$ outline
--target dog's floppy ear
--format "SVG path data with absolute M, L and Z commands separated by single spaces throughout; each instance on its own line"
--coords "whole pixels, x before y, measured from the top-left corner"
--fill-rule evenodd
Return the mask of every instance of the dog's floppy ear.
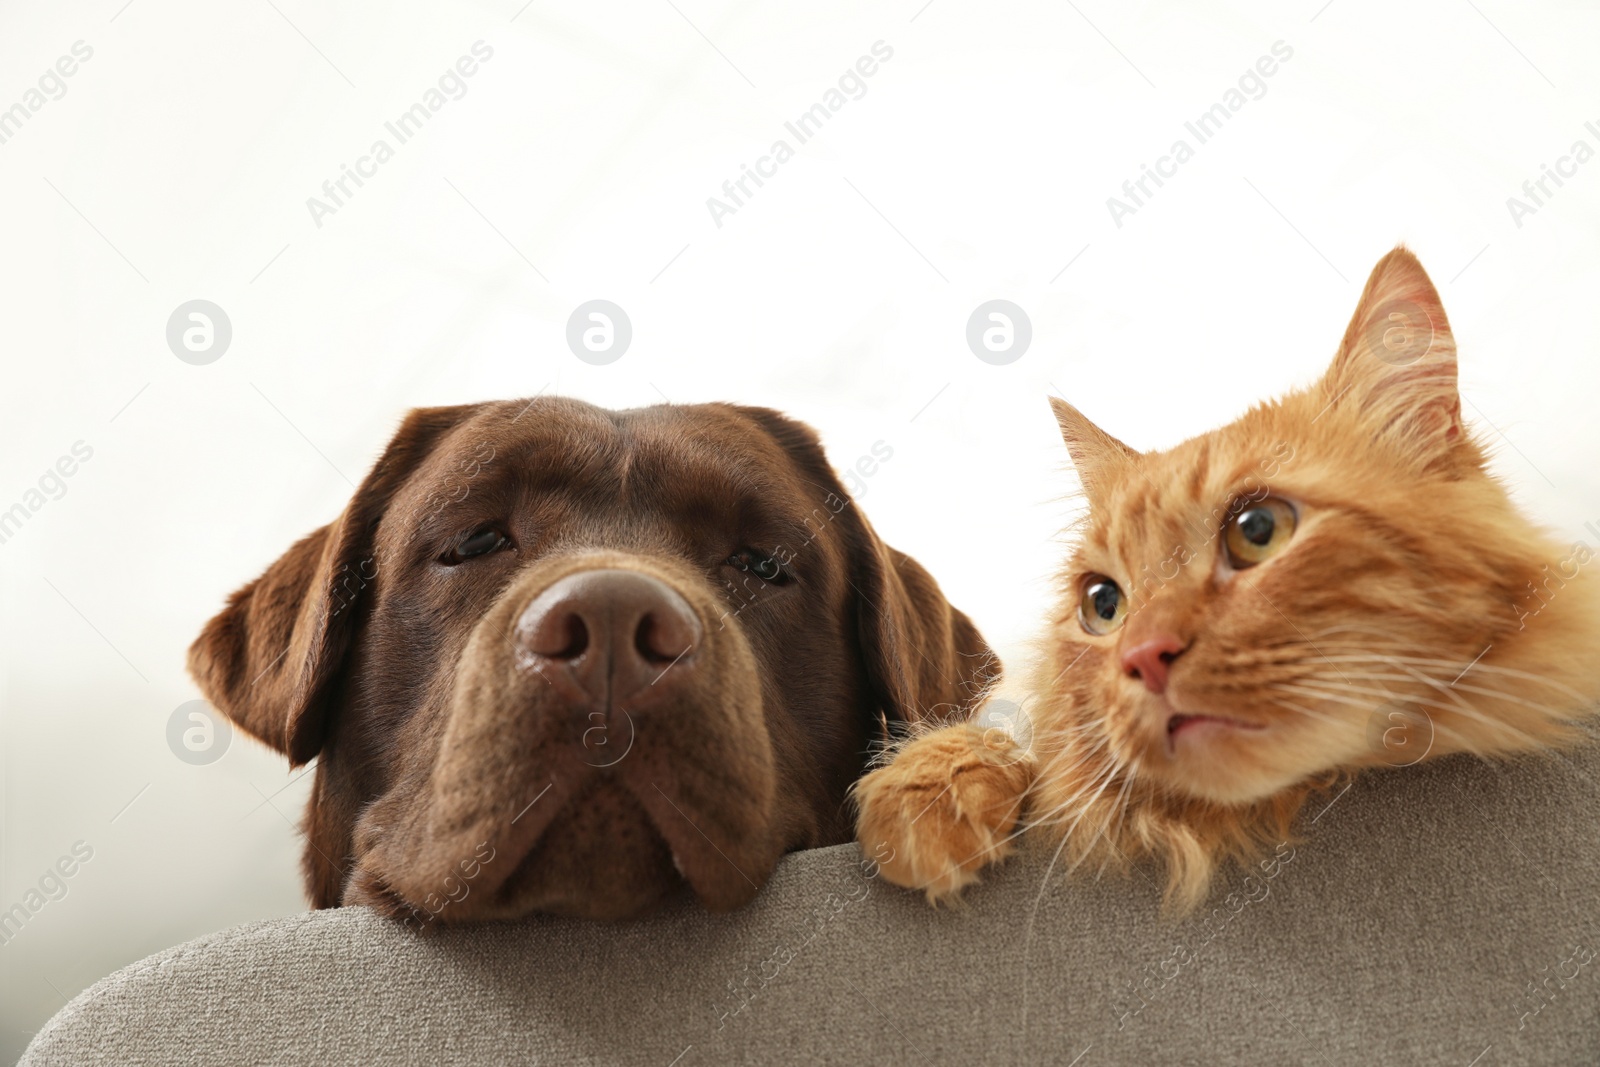
M 968 617 L 948 603 L 932 576 L 917 561 L 882 542 L 837 478 L 813 429 L 769 409 L 747 407 L 738 409 L 759 423 L 789 454 L 813 482 L 830 498 L 827 507 L 841 524 L 850 556 L 850 580 L 856 596 L 855 617 L 869 683 L 885 718 L 904 724 L 934 723 L 964 720 L 1000 678 L 1001 663 Z
M 478 409 L 478 405 L 412 410 L 338 519 L 298 541 L 257 579 L 232 595 L 221 613 L 211 619 L 189 650 L 188 669 L 206 698 L 242 730 L 288 756 L 293 766 L 305 764 L 320 751 L 341 665 L 370 603 L 378 576 L 371 547 L 374 529 L 394 495 L 446 433 Z
M 868 671 L 886 718 L 910 725 L 964 721 L 1000 679 L 1001 662 L 966 615 L 948 603 L 933 577 L 914 559 L 880 541 L 863 515 L 857 514 L 864 538 L 857 550 L 853 568 L 858 604 L 858 625 Z

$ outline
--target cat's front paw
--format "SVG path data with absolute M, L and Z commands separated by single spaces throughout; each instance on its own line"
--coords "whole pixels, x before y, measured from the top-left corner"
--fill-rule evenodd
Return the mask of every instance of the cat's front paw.
M 856 786 L 858 839 L 867 855 L 877 857 L 883 876 L 895 884 L 924 892 L 932 904 L 949 899 L 976 880 L 982 867 L 1000 861 L 1013 850 L 1013 834 L 1033 772 L 1033 764 L 1002 731 L 966 724 L 938 729 L 905 745 L 890 764 L 867 774 Z

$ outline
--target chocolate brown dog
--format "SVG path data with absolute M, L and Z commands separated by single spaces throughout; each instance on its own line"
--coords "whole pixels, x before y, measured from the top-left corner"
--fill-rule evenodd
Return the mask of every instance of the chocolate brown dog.
M 964 715 L 999 671 L 979 633 L 916 562 L 882 544 L 836 480 L 811 429 L 769 410 L 718 404 L 609 411 L 571 400 L 547 398 L 413 411 L 338 519 L 300 541 L 212 619 L 190 651 L 190 670 L 208 698 L 243 729 L 300 764 L 319 758 L 305 825 L 307 890 L 315 907 L 362 903 L 419 923 L 495 919 L 542 912 L 612 919 L 640 916 L 687 885 L 709 909 L 733 909 L 751 900 L 784 852 L 851 840 L 846 794 L 889 724 Z

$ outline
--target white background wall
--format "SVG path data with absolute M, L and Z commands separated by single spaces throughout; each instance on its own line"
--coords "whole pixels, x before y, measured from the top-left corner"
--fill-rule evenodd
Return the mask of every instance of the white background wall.
M 167 747 L 167 719 L 197 692 L 183 672 L 184 648 L 223 599 L 300 535 L 333 517 L 408 406 L 559 392 L 614 406 L 719 398 L 778 406 L 817 425 L 841 466 L 882 440 L 895 450 L 860 501 L 886 537 L 922 559 L 1001 647 L 1015 647 L 1040 618 L 1070 486 L 1044 397 L 1057 390 L 1136 447 L 1163 447 L 1232 418 L 1252 401 L 1313 378 L 1329 357 L 1371 264 L 1399 239 L 1411 243 L 1440 285 L 1460 342 L 1467 416 L 1496 427 L 1497 467 L 1536 518 L 1575 537 L 1600 516 L 1598 385 L 1600 161 L 1590 162 L 1519 228 L 1505 201 L 1582 138 L 1600 150 L 1597 5 L 1483 0 L 984 5 L 948 0 L 793 5 L 653 0 L 613 4 L 118 0 L 57 4 L 0 5 L 0 108 L 16 103 L 79 40 L 94 54 L 0 149 L 0 510 L 18 501 L 79 440 L 94 454 L 0 551 L 0 909 L 19 901 L 80 840 L 94 856 L 0 953 L 0 1054 L 12 1055 L 67 996 L 140 956 L 222 926 L 301 910 L 294 822 L 307 792 L 276 757 L 238 738 L 218 763 L 191 767 Z M 347 204 L 316 226 L 305 204 L 480 39 L 494 56 Z M 1105 204 L 1280 40 L 1294 56 L 1145 206 L 1116 226 Z M 760 156 L 878 40 L 894 55 L 743 207 L 716 226 L 705 201 Z M 964 342 L 968 314 L 991 297 L 1016 301 L 1032 318 L 1032 347 L 1006 367 L 980 363 Z M 597 296 L 627 309 L 633 346 L 608 367 L 580 363 L 563 342 L 570 311 Z M 196 297 L 220 304 L 233 324 L 231 347 L 209 366 L 181 363 L 164 340 L 168 315 Z

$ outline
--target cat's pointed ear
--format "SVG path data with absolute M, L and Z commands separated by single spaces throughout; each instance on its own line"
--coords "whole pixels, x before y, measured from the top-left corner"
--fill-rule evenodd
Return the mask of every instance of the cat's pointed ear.
M 1137 452 L 1098 427 L 1073 406 L 1058 398 L 1051 397 L 1050 402 L 1063 438 L 1085 494 L 1093 502 L 1099 499 L 1105 486 L 1119 467 L 1137 456 Z
M 1401 245 L 1381 259 L 1372 272 L 1333 363 L 1322 382 L 1324 410 L 1334 407 L 1350 413 L 1378 439 L 1387 440 L 1424 467 L 1446 465 L 1455 447 L 1463 441 L 1457 380 L 1456 345 L 1439 296 L 1417 258 Z

